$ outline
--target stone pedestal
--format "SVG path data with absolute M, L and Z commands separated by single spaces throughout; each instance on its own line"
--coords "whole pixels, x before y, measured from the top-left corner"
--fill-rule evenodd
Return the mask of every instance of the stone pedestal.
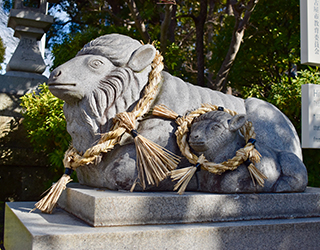
M 10 71 L 3 75 L 0 75 L 0 93 L 4 93 L 18 96 L 20 97 L 25 94 L 34 91 L 38 86 L 40 84 L 46 83 L 48 79 L 43 75 L 38 74 L 34 73 L 24 72 L 14 71 Z
M 70 212 L 57 207 L 51 215 L 38 212 L 29 213 L 34 206 L 34 202 L 15 202 L 6 204 L 4 245 L 6 250 L 15 249 L 220 249 L 300 249 L 319 249 L 320 241 L 320 189 L 308 188 L 305 193 L 263 194 L 230 194 L 226 195 L 188 192 L 181 196 L 170 192 L 160 193 L 130 193 L 88 188 L 73 183 L 63 194 L 59 201 L 59 205 Z

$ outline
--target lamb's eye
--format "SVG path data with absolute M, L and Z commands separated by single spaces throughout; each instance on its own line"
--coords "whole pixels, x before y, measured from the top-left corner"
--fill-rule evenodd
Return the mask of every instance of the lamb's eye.
M 94 59 L 96 60 L 92 60 L 90 63 L 90 66 L 96 69 L 100 67 L 102 64 L 103 66 L 103 62 L 101 60 L 97 59 Z
M 211 130 L 215 130 L 221 128 L 220 124 L 215 124 L 211 126 Z

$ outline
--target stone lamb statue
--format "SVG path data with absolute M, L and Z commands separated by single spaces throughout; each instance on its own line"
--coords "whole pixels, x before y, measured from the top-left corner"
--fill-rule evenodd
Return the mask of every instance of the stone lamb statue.
M 253 183 L 247 167 L 243 164 L 233 171 L 228 171 L 219 176 L 211 174 L 206 171 L 202 171 L 197 175 L 202 175 L 200 179 L 206 179 L 208 182 L 200 184 L 202 190 L 215 190 L 215 192 L 230 193 L 257 192 L 297 192 L 304 191 L 308 181 L 306 168 L 301 159 L 291 152 L 277 150 L 257 141 L 255 144 L 256 149 L 261 153 L 261 161 L 255 165 L 267 178 L 264 183 L 264 187 Z M 232 116 L 224 111 L 213 111 L 202 115 L 192 123 L 189 139 L 189 146 L 199 154 L 204 154 L 207 160 L 217 163 L 223 162 L 235 156 L 237 150 L 244 147 L 246 143 L 239 130 L 246 123 L 246 115 L 242 114 Z
M 130 37 L 118 34 L 110 34 L 98 38 L 85 45 L 76 57 L 56 68 L 51 74 L 48 81 L 50 91 L 56 96 L 65 101 L 64 112 L 67 123 L 67 129 L 72 138 L 73 147 L 79 152 L 84 152 L 97 143 L 103 133 L 108 132 L 112 126 L 115 115 L 124 111 L 131 111 L 141 96 L 144 88 L 148 82 L 148 77 L 156 51 L 152 45 L 144 45 Z M 221 106 L 247 115 L 248 120 L 252 121 L 257 135 L 257 139 L 262 146 L 267 145 L 276 150 L 290 152 L 298 158 L 302 157 L 299 139 L 293 126 L 286 116 L 275 107 L 267 102 L 254 98 L 244 100 L 236 97 L 187 83 L 163 71 L 161 77 L 160 89 L 152 105 L 162 104 L 182 115 L 187 111 L 198 108 L 203 103 L 209 103 Z M 136 158 L 135 146 L 131 138 L 123 136 L 119 144 L 113 150 L 102 156 L 100 161 L 79 167 L 77 171 L 78 180 L 82 184 L 94 187 L 103 187 L 113 190 L 130 190 L 137 177 Z M 137 131 L 143 136 L 176 154 L 181 156 L 174 134 L 177 125 L 172 121 L 155 117 L 147 119 L 140 119 L 137 123 Z M 195 190 L 213 192 L 217 191 L 206 186 L 207 177 L 203 176 L 197 180 L 193 178 L 189 184 L 188 190 Z M 171 179 L 166 179 L 157 187 L 151 187 L 157 190 L 173 190 L 173 185 Z M 186 160 L 182 159 L 178 168 L 191 165 Z M 202 184 L 197 187 L 197 181 Z M 138 184 L 135 190 L 139 190 Z

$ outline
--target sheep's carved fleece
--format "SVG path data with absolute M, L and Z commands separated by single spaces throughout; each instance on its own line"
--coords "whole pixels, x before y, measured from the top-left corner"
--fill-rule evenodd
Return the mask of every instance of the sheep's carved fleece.
M 148 82 L 148 77 L 156 50 L 150 45 L 144 45 L 129 37 L 117 34 L 110 34 L 98 38 L 89 43 L 78 53 L 76 57 L 55 69 L 51 74 L 48 82 L 49 88 L 54 95 L 65 101 L 64 110 L 67 122 L 67 129 L 71 136 L 74 148 L 79 152 L 84 152 L 98 142 L 102 134 L 108 132 L 112 125 L 112 119 L 119 113 L 132 110 L 135 106 Z M 153 105 L 162 104 L 182 115 L 191 110 L 196 109 L 203 103 L 209 103 L 227 108 L 241 114 L 246 114 L 248 119 L 253 123 L 259 145 L 265 145 L 278 151 L 290 152 L 300 158 L 302 157 L 299 138 L 293 126 L 287 117 L 271 104 L 255 98 L 245 100 L 219 92 L 189 84 L 163 71 L 159 91 Z M 106 154 L 102 154 L 100 160 L 92 164 L 82 166 L 77 169 L 77 175 L 80 183 L 95 187 L 104 187 L 114 190 L 130 190 L 138 175 L 136 165 L 136 153 L 135 146 L 131 137 L 123 136 L 119 145 Z M 137 120 L 136 128 L 140 134 L 177 155 L 181 155 L 174 136 L 176 124 L 172 121 L 156 117 Z M 214 185 L 206 186 L 209 176 L 199 173 L 189 183 L 188 189 L 193 190 L 215 192 Z M 149 187 L 150 189 L 163 190 L 173 190 L 173 181 L 166 179 L 156 187 Z M 183 159 L 177 168 L 190 166 L 187 160 Z M 229 171 L 224 174 L 224 179 L 228 179 Z M 137 185 L 136 190 L 142 189 Z

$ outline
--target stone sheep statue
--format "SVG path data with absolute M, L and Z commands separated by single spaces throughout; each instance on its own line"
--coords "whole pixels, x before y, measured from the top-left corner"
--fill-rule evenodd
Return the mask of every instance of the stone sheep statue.
M 109 131 L 113 123 L 112 118 L 120 112 L 132 110 L 142 94 L 144 88 L 148 82 L 148 77 L 156 51 L 152 45 L 144 45 L 130 37 L 118 34 L 110 34 L 97 38 L 89 43 L 72 59 L 55 69 L 51 74 L 48 81 L 50 91 L 56 96 L 65 101 L 64 112 L 67 123 L 67 129 L 72 138 L 73 147 L 80 152 L 84 152 L 97 143 L 102 134 Z M 187 111 L 198 108 L 203 103 L 209 103 L 221 106 L 247 115 L 248 120 L 253 122 L 259 143 L 266 145 L 277 150 L 290 152 L 301 160 L 302 156 L 299 139 L 295 130 L 289 119 L 274 106 L 264 101 L 254 98 L 244 100 L 236 97 L 187 83 L 163 71 L 159 91 L 153 105 L 162 104 L 182 115 Z M 135 146 L 131 138 L 124 136 L 119 143 L 112 151 L 102 155 L 101 160 L 95 164 L 84 165 L 76 169 L 79 183 L 94 187 L 103 187 L 113 190 L 129 190 L 137 178 L 136 157 Z M 137 129 L 140 134 L 176 154 L 181 155 L 174 136 L 176 125 L 173 121 L 155 117 L 148 119 L 140 119 L 137 124 Z M 216 192 L 205 187 L 208 181 L 205 177 L 198 180 L 201 184 L 199 189 L 194 177 L 189 184 L 188 190 L 194 190 Z M 173 190 L 172 180 L 166 179 L 157 187 L 152 188 L 158 190 Z M 183 167 L 191 165 L 183 158 L 178 167 Z M 135 190 L 139 190 L 138 184 Z
M 301 192 L 305 190 L 308 180 L 307 171 L 305 166 L 299 157 L 291 152 L 277 150 L 257 141 L 254 145 L 261 155 L 261 161 L 255 165 L 267 178 L 263 187 L 259 185 L 254 185 L 247 167 L 243 164 L 233 171 L 228 171 L 220 175 L 211 174 L 206 171 L 200 171 L 201 179 L 206 179 L 207 183 L 201 183 L 200 189 L 210 191 L 214 190 L 219 193 L 267 192 Z M 237 150 L 244 147 L 246 143 L 239 130 L 246 123 L 246 115 L 242 114 L 232 116 L 224 111 L 213 111 L 202 115 L 195 120 L 192 125 L 189 138 L 189 146 L 199 154 L 204 154 L 207 160 L 218 163 L 228 160 L 235 156 Z

